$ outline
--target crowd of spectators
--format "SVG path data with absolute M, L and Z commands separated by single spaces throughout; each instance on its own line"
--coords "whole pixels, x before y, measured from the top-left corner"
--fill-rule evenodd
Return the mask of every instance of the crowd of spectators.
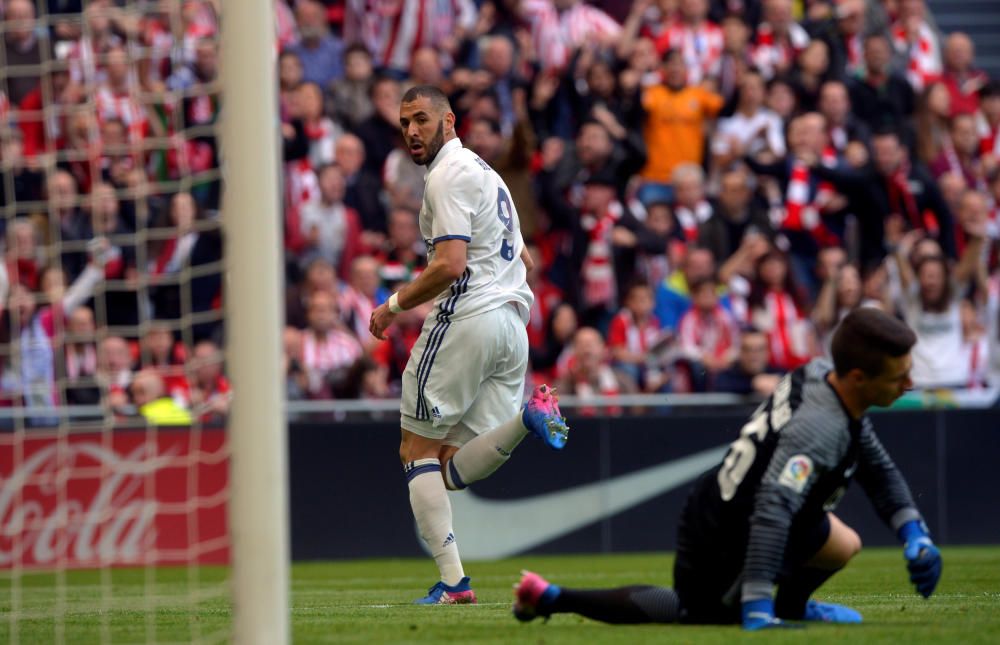
M 856 306 L 876 306 L 899 315 L 917 331 L 913 378 L 923 388 L 1000 386 L 1000 218 L 1000 85 L 977 68 L 972 40 L 963 33 L 939 34 L 923 0 L 539 0 L 274 0 L 284 182 L 283 208 L 287 287 L 284 351 L 288 394 L 293 400 L 397 397 L 401 375 L 429 305 L 401 314 L 381 343 L 366 331 L 371 311 L 424 267 L 427 250 L 417 224 L 425 172 L 409 160 L 398 126 L 399 98 L 412 84 L 435 83 L 450 96 L 461 141 L 494 167 L 509 186 L 535 265 L 528 278 L 536 298 L 529 326 L 531 381 L 556 383 L 562 393 L 702 392 L 769 393 L 780 373 L 826 353 L 838 321 Z M 144 409 L 166 418 L 223 416 L 230 396 L 222 371 L 221 279 L 218 216 L 222 198 L 214 127 L 219 110 L 217 1 L 133 2 L 48 0 L 40 19 L 30 0 L 3 3 L 7 75 L 2 128 L 3 200 L 6 222 L 3 395 L 42 410 L 56 402 L 104 402 L 125 414 Z

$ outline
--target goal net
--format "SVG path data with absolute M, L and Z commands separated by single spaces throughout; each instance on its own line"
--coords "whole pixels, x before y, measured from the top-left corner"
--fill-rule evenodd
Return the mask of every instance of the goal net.
M 0 237 L 3 241 L 0 284 L 0 605 L 4 619 L 0 640 L 11 643 L 132 642 L 225 642 L 232 636 L 231 559 L 229 521 L 231 440 L 225 431 L 234 400 L 224 366 L 233 332 L 224 325 L 221 153 L 220 2 L 91 0 L 80 4 L 8 0 L 3 3 L 0 98 Z M 47 8 L 77 5 L 77 13 L 47 13 Z

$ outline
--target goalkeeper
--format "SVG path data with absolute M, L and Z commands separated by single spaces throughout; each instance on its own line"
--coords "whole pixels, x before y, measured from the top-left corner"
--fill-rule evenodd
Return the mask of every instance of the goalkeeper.
M 905 481 L 879 441 L 865 412 L 872 406 L 889 406 L 912 385 L 909 375 L 915 335 L 904 323 L 873 308 L 853 310 L 841 323 L 832 342 L 833 365 L 819 358 L 784 377 L 771 397 L 760 406 L 731 445 L 723 462 L 700 478 L 689 497 L 679 523 L 673 589 L 645 586 L 587 590 L 562 588 L 526 571 L 515 591 L 514 614 L 520 621 L 567 611 L 610 623 L 741 623 L 748 631 L 786 626 L 786 619 L 857 624 L 862 616 L 851 608 L 811 600 L 811 595 L 862 548 L 858 534 L 832 514 L 852 477 L 857 479 L 883 520 L 901 540 L 912 583 L 925 598 L 933 594 L 942 570 L 941 554 L 932 541 Z

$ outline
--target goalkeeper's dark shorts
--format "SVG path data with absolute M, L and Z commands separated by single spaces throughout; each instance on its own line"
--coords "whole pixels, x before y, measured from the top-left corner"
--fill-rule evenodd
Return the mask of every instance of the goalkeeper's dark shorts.
M 681 603 L 680 622 L 699 624 L 733 624 L 741 621 L 741 577 L 746 555 L 748 526 L 726 527 L 715 525 L 711 531 L 705 531 L 704 515 L 697 517 L 697 510 L 690 502 L 682 514 L 678 532 L 678 548 L 674 568 L 674 586 Z M 776 584 L 795 576 L 796 571 L 823 547 L 830 534 L 829 516 L 825 513 L 793 524 L 786 547 L 786 555 Z

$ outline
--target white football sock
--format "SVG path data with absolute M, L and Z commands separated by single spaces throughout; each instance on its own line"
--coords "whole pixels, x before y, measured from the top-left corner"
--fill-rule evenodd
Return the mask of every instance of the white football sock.
M 474 482 L 488 477 L 508 460 L 512 452 L 528 432 L 521 420 L 520 412 L 515 418 L 499 426 L 472 439 L 456 452 L 445 471 L 448 487 L 453 490 L 459 490 Z
M 442 476 L 439 460 L 434 458 L 412 461 L 403 468 L 407 475 L 411 507 L 421 535 L 425 541 L 439 569 L 442 581 L 450 587 L 461 581 L 465 574 L 461 563 L 457 545 L 452 526 L 452 511 Z

